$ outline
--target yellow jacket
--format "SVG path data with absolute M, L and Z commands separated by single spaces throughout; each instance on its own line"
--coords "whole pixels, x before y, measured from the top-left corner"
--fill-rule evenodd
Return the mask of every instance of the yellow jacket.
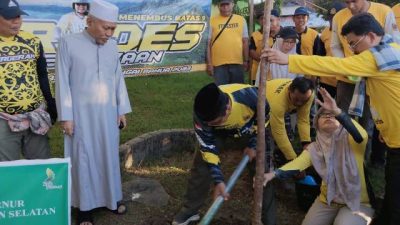
M 266 95 L 268 102 L 270 105 L 270 123 L 273 137 L 277 144 L 279 148 L 285 156 L 286 160 L 292 160 L 297 156 L 290 142 L 286 132 L 285 123 L 284 119 L 285 113 L 293 111 L 295 108 L 297 111 L 297 124 L 301 142 L 311 142 L 310 133 L 310 122 L 309 118 L 311 105 L 314 99 L 314 93 L 310 98 L 308 102 L 304 105 L 300 107 L 296 107 L 290 102 L 289 95 L 289 86 L 293 80 L 289 79 L 276 79 L 267 82 L 266 89 Z
M 331 45 L 332 47 L 333 56 L 338 57 L 348 57 L 354 55 L 352 50 L 350 48 L 345 37 L 341 35 L 341 31 L 343 27 L 350 19 L 353 16 L 351 12 L 348 8 L 344 8 L 337 13 L 335 15 L 332 22 L 332 32 L 333 32 Z M 372 14 L 374 17 L 384 29 L 385 33 L 393 36 L 399 35 L 399 32 L 397 26 L 393 28 L 392 19 L 395 23 L 395 19 L 391 8 L 383 4 L 372 2 L 370 2 L 370 6 L 368 10 L 368 13 Z M 340 76 L 336 79 L 346 82 L 351 83 L 355 83 L 343 76 Z M 397 40 L 394 36 L 395 42 Z M 354 74 L 348 74 L 349 76 Z
M 289 71 L 293 73 L 308 74 L 318 76 L 332 76 L 333 73 L 337 76 L 346 76 L 350 74 L 361 77 L 366 77 L 366 91 L 370 98 L 371 113 L 374 121 L 384 140 L 387 145 L 392 148 L 400 148 L 400 118 L 399 114 L 400 110 L 400 72 L 394 70 L 386 71 L 379 71 L 373 55 L 371 51 L 367 50 L 357 55 L 346 58 L 340 58 L 313 56 L 289 55 Z M 393 43 L 393 47 L 400 49 L 400 45 Z
M 326 28 L 321 32 L 321 40 L 323 43 L 326 51 L 326 55 L 329 56 L 333 56 L 330 44 L 331 46 L 331 41 L 332 33 L 330 29 L 329 30 L 329 25 L 328 27 L 324 27 Z M 320 80 L 321 83 L 324 83 L 332 86 L 335 87 L 337 86 L 337 81 L 335 77 L 321 77 Z

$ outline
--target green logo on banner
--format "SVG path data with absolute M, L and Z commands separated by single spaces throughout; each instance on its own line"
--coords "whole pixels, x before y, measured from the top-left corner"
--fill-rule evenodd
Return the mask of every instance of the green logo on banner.
M 55 173 L 49 168 L 46 169 L 47 179 L 43 182 L 43 186 L 46 187 L 47 190 L 56 189 L 62 189 L 62 185 L 54 185 L 53 180 L 54 182 L 55 177 Z

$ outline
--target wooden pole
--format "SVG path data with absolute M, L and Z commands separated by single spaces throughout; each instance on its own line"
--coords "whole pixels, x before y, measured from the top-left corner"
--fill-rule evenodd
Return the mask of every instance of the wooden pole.
M 265 59 L 260 60 L 261 66 L 260 80 L 258 90 L 257 115 L 257 144 L 256 167 L 256 171 L 254 189 L 254 197 L 253 214 L 252 225 L 262 225 L 261 219 L 262 211 L 263 189 L 263 177 L 265 170 L 265 152 L 266 148 L 265 135 L 265 115 L 266 93 L 266 77 L 268 72 L 269 64 Z M 272 6 L 273 8 L 273 0 L 266 0 L 264 7 L 264 18 L 265 18 L 263 26 L 263 38 L 264 48 L 269 48 L 270 21 Z
M 249 0 L 249 42 L 250 44 L 251 36 L 254 31 L 254 0 Z M 252 66 L 253 60 L 250 60 L 249 64 L 248 63 L 249 67 L 248 72 L 249 84 L 252 84 L 251 76 L 252 74 Z M 250 56 L 248 56 L 249 58 L 250 59 Z

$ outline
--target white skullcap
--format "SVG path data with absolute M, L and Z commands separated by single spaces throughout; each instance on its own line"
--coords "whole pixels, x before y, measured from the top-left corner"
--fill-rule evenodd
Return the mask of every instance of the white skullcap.
M 119 10 L 117 6 L 108 2 L 101 0 L 94 0 L 90 5 L 90 9 L 89 14 L 99 19 L 109 22 L 117 22 L 118 18 Z

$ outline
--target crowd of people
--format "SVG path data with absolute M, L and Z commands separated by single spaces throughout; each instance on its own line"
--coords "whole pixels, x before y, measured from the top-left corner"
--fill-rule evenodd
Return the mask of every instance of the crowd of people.
M 200 148 L 195 155 L 182 208 L 172 219 L 172 225 L 186 225 L 201 218 L 199 213 L 212 185 L 214 198 L 221 196 L 228 200 L 223 171 L 220 165 L 220 152 L 229 149 L 225 146 L 228 138 L 250 158 L 250 170 L 254 172 L 256 138 L 258 85 L 260 76 L 266 76 L 266 159 L 262 216 L 263 225 L 277 225 L 273 179 L 303 179 L 305 170 L 320 181 L 320 193 L 309 208 L 302 225 L 364 225 L 368 224 L 395 225 L 400 218 L 400 117 L 396 115 L 400 107 L 400 34 L 398 28 L 400 21 L 400 3 L 391 8 L 383 4 L 362 0 L 348 0 L 333 3 L 327 14 L 329 25 L 321 33 L 308 26 L 309 10 L 305 7 L 298 7 L 293 14 L 294 27 L 281 27 L 278 9 L 271 10 L 269 46 L 264 47 L 263 36 L 264 12 L 260 11 L 254 14 L 261 28 L 249 36 L 246 19 L 233 13 L 234 0 L 218 0 L 219 14 L 211 18 L 205 71 L 215 80 L 198 91 L 194 99 L 193 126 Z M 117 44 L 112 38 L 117 25 L 119 11 L 118 7 L 104 0 L 75 0 L 72 4 L 73 11 L 61 17 L 56 29 L 54 40 L 56 44 L 55 97 L 51 93 L 42 43 L 35 35 L 21 30 L 23 11 L 16 0 L 3 0 L 0 4 L 0 161 L 18 160 L 22 156 L 27 159 L 45 159 L 51 157 L 47 131 L 58 120 L 64 136 L 64 157 L 70 157 L 72 166 L 72 187 L 71 206 L 77 208 L 77 224 L 82 225 L 93 225 L 93 209 L 104 207 L 117 214 L 124 214 L 128 209 L 122 200 L 121 179 L 118 151 L 120 130 L 127 126 L 125 115 L 132 111 L 119 59 Z M 366 171 L 367 166 L 376 166 L 385 171 L 385 194 L 382 207 L 377 209 Z M 263 59 L 269 62 L 266 74 L 261 74 L 260 63 Z M 251 69 L 250 84 L 245 84 L 244 73 Z M 295 145 L 294 135 L 299 135 L 299 148 Z
M 185 225 L 200 218 L 198 213 L 208 191 L 198 192 L 214 182 L 214 197 L 222 195 L 226 200 L 230 196 L 224 192 L 225 185 L 221 170 L 219 154 L 225 145 L 219 139 L 236 136 L 240 139 L 247 138 L 247 146 L 242 147 L 251 160 L 255 154 L 248 149 L 254 146 L 256 131 L 248 128 L 257 122 L 255 118 L 257 93 L 252 85 L 232 84 L 244 79 L 244 71 L 251 69 L 250 82 L 257 87 L 260 74 L 260 60 L 268 60 L 266 95 L 266 117 L 269 124 L 266 153 L 272 160 L 267 159 L 262 216 L 262 222 L 267 225 L 277 225 L 273 183 L 268 182 L 274 178 L 283 179 L 297 177 L 310 166 L 321 181 L 320 195 L 316 197 L 303 221 L 302 225 L 379 224 L 397 224 L 400 207 L 399 182 L 400 174 L 398 133 L 399 127 L 396 112 L 400 105 L 398 80 L 400 45 L 400 35 L 396 21 L 400 17 L 398 5 L 391 8 L 383 4 L 362 0 L 347 0 L 333 3 L 328 12 L 329 25 L 321 33 L 307 26 L 309 11 L 304 7 L 297 8 L 293 15 L 294 27 L 280 27 L 279 10 L 271 10 L 269 47 L 264 49 L 263 30 L 264 19 L 262 12 L 254 15 L 262 27 L 249 36 L 238 15 L 233 14 L 234 3 L 230 0 L 222 0 L 217 3 L 221 14 L 210 21 L 211 25 L 207 62 L 208 73 L 214 78 L 215 84 L 209 84 L 199 91 L 194 102 L 194 126 L 201 148 L 194 162 L 183 207 L 174 218 L 172 225 Z M 385 170 L 385 194 L 382 208 L 377 209 L 365 167 L 372 165 Z M 296 152 L 293 146 L 293 125 L 295 120 L 302 148 Z M 198 177 L 200 169 L 205 170 L 207 165 L 209 171 L 207 180 Z M 316 95 L 319 110 L 313 104 Z M 281 153 L 281 158 L 274 153 L 271 157 L 271 152 Z M 249 41 L 249 51 L 245 45 Z M 310 131 L 315 127 L 315 135 Z M 250 68 L 248 59 L 252 59 Z M 230 20 L 236 17 L 237 22 Z

